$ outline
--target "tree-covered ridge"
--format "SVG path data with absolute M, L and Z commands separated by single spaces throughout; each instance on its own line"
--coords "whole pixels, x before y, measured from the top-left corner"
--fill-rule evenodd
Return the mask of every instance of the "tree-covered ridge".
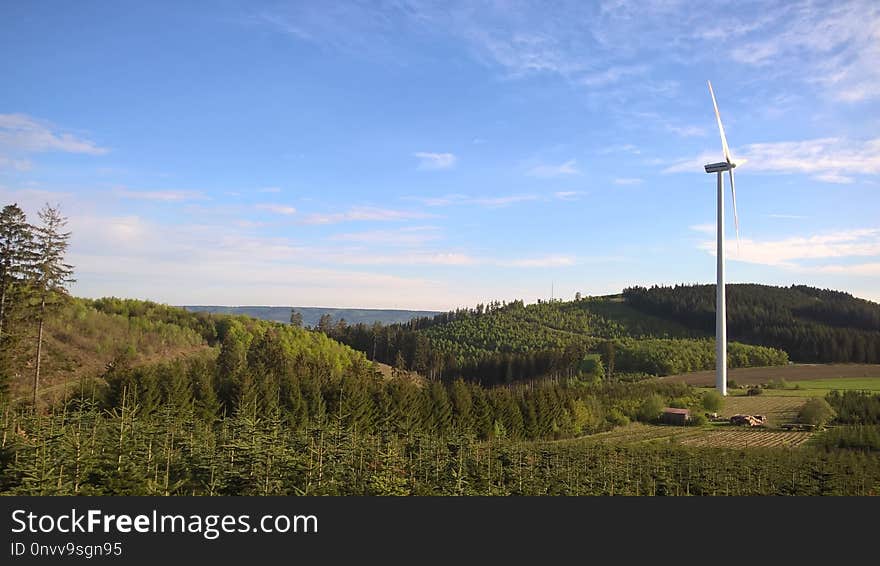
M 804 362 L 880 363 L 880 305 L 839 292 L 802 286 L 783 287 L 749 284 L 728 285 L 728 337 L 732 340 L 778 348 L 788 352 L 793 360 Z M 640 311 L 673 320 L 695 330 L 710 332 L 714 327 L 715 287 L 710 284 L 668 287 L 634 287 L 625 290 L 623 295 L 627 303 Z
M 567 302 L 552 301 L 526 305 L 521 301 L 506 303 L 496 302 L 470 309 L 461 309 L 396 325 L 347 325 L 343 323 L 319 327 L 336 339 L 366 353 L 369 358 L 431 377 L 452 378 L 461 377 L 487 384 L 507 383 L 544 377 L 569 378 L 582 373 L 591 364 L 593 378 L 617 371 L 661 375 L 714 368 L 714 343 L 703 331 L 636 310 L 618 297 L 594 297 Z M 784 351 L 731 342 L 728 358 L 729 367 L 784 364 L 789 361 Z M 599 367 L 589 361 L 591 356 L 600 358 Z

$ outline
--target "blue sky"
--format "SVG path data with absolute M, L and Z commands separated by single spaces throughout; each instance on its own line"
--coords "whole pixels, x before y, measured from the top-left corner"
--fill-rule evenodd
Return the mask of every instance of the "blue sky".
M 728 225 L 729 281 L 817 285 L 880 301 L 880 6 L 875 2 L 743 2 L 718 4 L 683 2 L 401 2 L 167 2 L 3 3 L 0 7 L 0 201 L 20 203 L 33 217 L 43 202 L 60 203 L 73 233 L 69 260 L 76 266 L 78 296 L 131 296 L 175 304 L 241 304 L 444 309 L 490 300 L 561 298 L 617 292 L 627 285 L 714 282 L 714 180 L 701 167 L 722 157 L 706 80 L 712 79 L 734 157 L 749 160 L 736 171 L 742 244 Z

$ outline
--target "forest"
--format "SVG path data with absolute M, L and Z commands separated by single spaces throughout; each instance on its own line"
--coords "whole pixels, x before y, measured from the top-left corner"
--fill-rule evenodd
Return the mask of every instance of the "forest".
M 555 301 L 524 305 L 522 301 L 497 302 L 414 320 L 406 324 L 382 325 L 346 324 L 343 319 L 332 324 L 328 321 L 318 327 L 335 339 L 365 353 L 372 360 L 440 379 L 461 378 L 491 385 L 545 378 L 570 378 L 575 376 L 624 379 L 650 375 L 660 376 L 714 368 L 714 341 L 700 329 L 692 330 L 681 324 L 640 312 L 619 300 L 600 297 L 579 299 L 571 302 Z M 783 365 L 790 361 L 785 351 L 760 345 L 731 342 L 728 353 L 728 367 Z
M 750 284 L 728 285 L 728 339 L 751 344 L 758 344 L 783 350 L 796 362 L 880 363 L 880 305 L 841 292 L 804 286 L 778 287 Z M 671 287 L 631 287 L 622 292 L 627 303 L 640 311 L 677 322 L 695 331 L 711 332 L 714 328 L 715 290 L 710 284 Z
M 583 299 L 574 303 L 494 304 L 397 325 L 350 326 L 324 319 L 314 328 L 231 315 L 196 313 L 152 302 L 118 298 L 80 299 L 67 293 L 75 268 L 64 261 L 69 236 L 61 210 L 48 206 L 40 213 L 41 226 L 32 226 L 17 206 L 9 204 L 0 215 L 2 306 L 0 313 L 0 377 L 4 386 L 0 403 L 0 493 L 36 495 L 582 495 L 873 494 L 880 486 L 880 462 L 876 456 L 877 397 L 847 393 L 828 396 L 840 424 L 814 448 L 802 450 L 689 448 L 677 445 L 612 446 L 591 440 L 591 435 L 636 421 L 655 423 L 664 407 L 688 408 L 695 412 L 712 409 L 706 396 L 686 384 L 660 382 L 632 372 L 660 373 L 710 364 L 713 343 L 684 324 L 646 315 L 641 323 L 635 309 L 625 304 Z M 731 357 L 739 364 L 785 363 L 785 352 L 765 347 L 731 344 Z M 394 354 L 396 368 L 388 377 L 372 360 Z M 478 355 L 444 345 L 443 339 L 473 347 Z M 595 333 L 561 339 L 586 325 Z M 530 324 L 555 329 L 529 336 Z M 485 336 L 468 333 L 482 327 Z

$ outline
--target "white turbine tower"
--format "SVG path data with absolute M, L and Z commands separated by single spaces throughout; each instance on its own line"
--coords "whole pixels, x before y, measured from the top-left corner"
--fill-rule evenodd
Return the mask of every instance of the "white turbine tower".
M 720 133 L 725 161 L 705 165 L 705 173 L 716 173 L 717 177 L 717 255 L 716 318 L 716 388 L 722 396 L 727 394 L 727 347 L 726 324 L 726 301 L 724 267 L 724 207 L 723 174 L 726 170 L 729 174 L 730 180 L 737 240 L 739 241 L 739 230 L 733 169 L 738 165 L 732 160 L 711 82 L 707 80 Z

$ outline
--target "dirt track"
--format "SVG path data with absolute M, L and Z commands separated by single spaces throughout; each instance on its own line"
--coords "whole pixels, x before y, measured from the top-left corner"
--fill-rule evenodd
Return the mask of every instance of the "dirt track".
M 784 379 L 790 382 L 802 380 L 822 379 L 842 377 L 880 377 L 880 364 L 794 364 L 796 365 L 750 368 L 744 368 L 732 369 L 728 371 L 728 380 L 734 380 L 741 385 L 748 385 L 765 383 L 773 379 Z M 715 370 L 697 372 L 661 377 L 660 381 L 682 382 L 694 385 L 714 386 Z

